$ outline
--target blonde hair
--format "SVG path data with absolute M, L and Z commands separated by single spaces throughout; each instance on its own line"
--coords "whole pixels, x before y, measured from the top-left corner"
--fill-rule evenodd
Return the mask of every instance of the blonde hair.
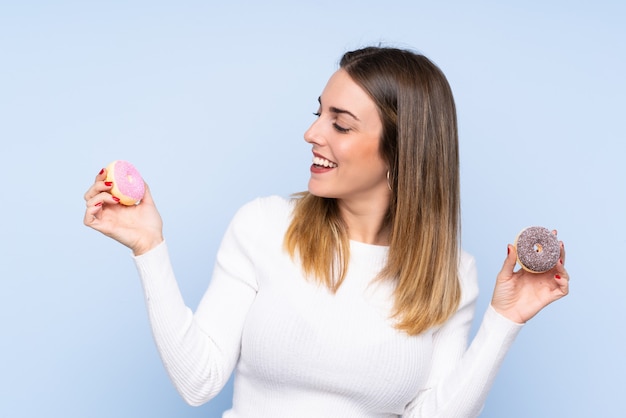
M 393 280 L 395 285 L 392 315 L 396 322 L 396 328 L 410 335 L 416 335 L 443 323 L 458 309 L 461 293 L 458 276 L 460 217 L 460 192 L 458 138 L 455 105 L 449 84 L 440 69 L 424 56 L 405 50 L 390 48 L 370 47 L 346 53 L 339 64 L 350 76 L 376 103 L 383 125 L 380 153 L 389 165 L 391 196 L 383 227 L 390 230 L 387 263 L 377 277 L 381 280 Z M 297 195 L 293 218 L 285 235 L 284 246 L 292 257 L 299 256 L 304 272 L 334 291 L 338 289 L 345 277 L 349 261 L 349 241 L 347 229 L 341 217 L 335 199 L 320 197 L 305 192 Z

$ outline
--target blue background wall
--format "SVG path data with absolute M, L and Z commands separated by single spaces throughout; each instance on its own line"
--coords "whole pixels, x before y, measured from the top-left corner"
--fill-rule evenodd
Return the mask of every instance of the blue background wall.
M 567 265 L 572 276 L 570 296 L 546 309 L 526 326 L 506 360 L 488 400 L 483 417 L 621 417 L 626 345 L 623 305 L 626 288 L 622 262 L 626 250 L 625 141 L 623 130 L 626 62 L 626 7 L 619 1 L 343 1 L 290 2 L 128 1 L 87 2 L 67 1 L 0 2 L 0 417 L 217 417 L 230 403 L 230 386 L 214 402 L 199 408 L 188 407 L 177 395 L 161 366 L 148 326 L 140 285 L 128 250 L 83 226 L 83 194 L 100 168 L 116 158 L 133 161 L 150 184 L 165 222 L 165 231 L 184 297 L 195 308 L 209 281 L 216 249 L 227 223 L 239 205 L 259 195 L 286 194 L 306 188 L 311 148 L 301 139 L 317 108 L 316 100 L 343 51 L 375 43 L 412 47 L 432 58 L 446 72 L 457 98 L 462 152 L 463 244 L 478 259 L 482 292 L 478 319 L 489 302 L 493 281 L 510 243 L 521 228 L 535 223 L 558 229 L 568 252 Z

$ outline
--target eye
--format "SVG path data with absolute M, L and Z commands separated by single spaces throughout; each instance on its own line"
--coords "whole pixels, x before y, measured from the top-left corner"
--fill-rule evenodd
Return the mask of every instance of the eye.
M 336 122 L 333 122 L 332 127 L 338 132 L 343 134 L 347 133 L 351 130 L 350 128 L 346 128 L 340 125 Z M 315 112 L 312 114 L 319 118 L 321 115 L 321 109 L 319 109 Z
M 339 125 L 335 122 L 333 125 L 334 129 L 341 133 L 347 133 L 351 130 L 349 128 L 345 128 Z

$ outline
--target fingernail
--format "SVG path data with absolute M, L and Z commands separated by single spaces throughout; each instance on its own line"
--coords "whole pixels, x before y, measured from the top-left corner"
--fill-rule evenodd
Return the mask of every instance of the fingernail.
M 559 259 L 559 264 L 563 265 L 561 264 L 563 264 L 562 259 Z
M 511 254 L 510 253 L 510 247 L 507 246 L 507 255 Z
M 110 181 L 104 183 L 106 187 L 107 186 L 112 186 L 113 183 Z
M 557 274 L 554 276 L 556 279 L 561 279 L 561 276 Z
M 104 172 L 104 168 L 102 168 L 99 173 L 99 175 L 102 175 Z
M 120 202 L 120 199 L 118 197 L 112 196 L 113 200 L 117 202 Z
M 102 206 L 103 202 L 97 202 L 94 206 L 98 207 Z

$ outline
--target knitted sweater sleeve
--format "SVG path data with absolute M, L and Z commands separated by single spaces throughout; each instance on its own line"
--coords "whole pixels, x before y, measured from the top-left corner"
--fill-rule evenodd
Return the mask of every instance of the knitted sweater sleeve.
M 134 258 L 143 287 L 148 314 L 155 342 L 165 368 L 175 387 L 186 402 L 196 406 L 204 403 L 217 395 L 229 379 L 239 357 L 242 331 L 247 313 L 256 295 L 257 285 L 253 268 L 244 248 L 241 228 L 236 216 L 227 231 L 218 252 L 211 282 L 195 314 L 186 306 L 178 286 L 170 261 L 165 242 L 147 253 Z
M 426 386 L 408 406 L 403 417 L 408 418 L 426 417 L 433 418 L 466 418 L 477 417 L 481 412 L 494 379 L 507 352 L 523 326 L 500 316 L 490 305 L 485 313 L 481 325 L 468 349 L 467 343 L 475 308 L 478 291 L 476 267 L 474 259 L 466 254 L 467 260 L 462 265 L 460 273 L 463 289 L 463 295 L 460 307 L 456 314 L 433 334 L 433 357 L 431 369 Z

